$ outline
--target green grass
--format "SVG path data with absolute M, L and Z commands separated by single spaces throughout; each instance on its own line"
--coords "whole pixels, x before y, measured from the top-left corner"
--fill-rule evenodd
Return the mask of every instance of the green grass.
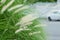
M 6 10 L 3 9 L 3 7 L 6 5 L 7 6 L 7 4 L 9 5 L 8 3 L 12 0 L 8 0 L 8 1 L 6 1 L 5 3 L 2 3 L 0 1 L 1 5 L 0 5 L 0 40 L 45 40 L 45 35 L 44 34 L 43 28 L 39 25 L 39 26 L 35 27 L 37 25 L 42 23 L 39 22 L 40 20 L 39 18 L 36 18 L 37 19 L 31 20 L 28 22 L 27 23 L 32 22 L 32 24 L 29 24 L 29 25 L 25 25 L 26 24 L 26 22 L 25 22 L 25 24 L 24 23 L 22 23 L 18 25 L 16 25 L 18 22 L 21 22 L 22 20 L 21 18 L 23 18 L 24 16 L 28 16 L 32 10 L 32 9 L 28 8 L 27 9 L 24 9 L 19 11 L 20 12 L 14 13 L 15 11 L 23 7 L 25 7 L 25 6 L 28 7 L 28 4 L 26 4 L 22 0 L 16 0 L 10 6 L 6 8 Z M 8 11 L 11 7 L 18 5 L 18 4 L 20 5 L 23 4 L 23 6 L 15 9 L 11 11 Z M 23 26 L 22 29 L 24 29 L 25 26 L 27 29 L 31 29 L 31 30 L 23 30 L 18 32 L 18 33 L 15 33 L 18 29 L 21 29 L 21 25 Z M 34 1 L 32 0 L 32 1 L 25 2 L 30 4 L 35 2 L 35 0 Z M 27 18 L 26 21 L 28 21 L 28 17 Z M 3 9 L 4 11 L 1 10 Z M 25 13 L 27 13 L 25 14 Z M 1 0 L 0 0 L 1 1 Z M 27 5 L 27 6 L 26 5 Z M 24 21 L 25 21 L 25 20 Z M 22 24 L 23 24 L 23 25 Z M 34 34 L 35 33 L 35 34 Z

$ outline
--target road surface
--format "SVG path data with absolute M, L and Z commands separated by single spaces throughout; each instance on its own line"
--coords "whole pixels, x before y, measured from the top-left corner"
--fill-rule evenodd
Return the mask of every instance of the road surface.
M 47 25 L 44 27 L 44 28 L 46 32 L 47 38 L 47 40 L 60 40 L 60 21 L 53 21 L 43 20 L 43 22 L 42 23 Z
M 40 21 L 43 22 L 41 23 L 48 25 L 44 27 L 43 27 L 46 33 L 47 39 L 48 40 L 60 40 L 60 21 L 48 21 L 47 19 L 45 20 Z M 57 4 L 55 3 L 35 3 L 37 4 L 31 6 L 35 9 L 34 10 L 33 13 L 37 13 L 39 15 L 37 16 L 43 17 L 40 15 L 42 15 L 45 16 L 43 15 L 47 16 L 45 15 L 47 12 L 47 15 L 49 11 L 52 10 L 52 6 L 53 7 Z

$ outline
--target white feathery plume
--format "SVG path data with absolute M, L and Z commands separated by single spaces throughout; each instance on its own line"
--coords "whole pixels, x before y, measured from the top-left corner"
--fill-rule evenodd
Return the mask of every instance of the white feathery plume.
M 20 29 L 16 30 L 15 34 L 16 33 L 21 32 L 21 31 L 26 30 L 30 30 L 32 29 L 28 29 L 27 26 L 28 25 L 32 24 L 32 22 L 28 22 L 28 23 L 20 25 Z
M 35 32 L 29 33 L 30 36 L 33 35 L 41 33 L 41 31 L 37 31 L 39 32 Z
M 30 29 L 26 28 L 28 29 L 21 28 L 15 31 L 15 33 L 16 33 L 27 30 L 32 30 Z
M 22 10 L 27 9 L 30 7 L 28 6 L 24 6 L 20 8 L 15 11 L 14 14 L 17 13 Z
M 30 25 L 34 22 L 28 22 L 24 24 L 17 23 L 15 26 L 19 25 L 23 25 L 28 26 L 26 25 Z
M 2 10 L 1 11 L 2 14 L 8 7 L 12 5 L 12 3 L 16 0 L 11 0 L 7 5 L 3 6 Z
M 16 29 L 15 33 L 21 32 L 23 29 L 22 28 L 17 30 Z
M 34 16 L 34 14 L 29 14 L 27 15 L 20 19 L 22 20 L 16 24 L 18 25 L 19 23 L 19 25 L 23 24 L 24 26 L 24 24 L 29 22 L 38 18 L 38 16 Z
M 33 27 L 43 27 L 48 25 L 45 24 L 38 24 Z
M 11 11 L 15 9 L 23 6 L 23 4 L 18 4 L 20 5 L 16 5 L 12 7 L 9 9 L 7 10 L 10 11 Z
M 33 27 L 41 27 L 41 24 L 38 24 Z
M 26 0 L 24 0 L 24 3 L 28 1 Z
M 28 26 L 27 25 L 31 25 L 33 22 L 27 22 L 27 23 L 25 23 L 24 25 Z M 23 25 L 23 24 L 22 24 Z
M 6 1 L 7 0 L 1 0 L 1 2 L 3 5 Z

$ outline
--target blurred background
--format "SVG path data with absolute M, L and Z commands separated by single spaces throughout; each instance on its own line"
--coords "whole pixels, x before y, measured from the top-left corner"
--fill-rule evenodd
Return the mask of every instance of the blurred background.
M 60 10 L 60 0 L 35 0 L 39 2 L 36 3 L 31 6 L 32 8 L 36 9 L 33 11 L 33 13 L 38 13 L 38 15 L 37 16 L 40 16 L 40 18 L 43 18 L 43 20 L 41 20 L 41 23 L 43 23 L 43 24 L 47 24 L 43 27 L 44 28 L 47 36 L 47 40 L 60 40 L 60 11 L 59 10 Z M 49 21 L 49 19 L 48 19 L 48 15 L 49 17 L 52 17 L 52 19 L 51 19 L 52 21 Z M 55 19 L 55 20 L 52 20 Z M 57 13 L 55 14 L 55 13 Z M 55 17 L 53 18 L 53 17 Z M 34 2 L 34 1 L 33 2 Z M 40 2 L 39 1 L 40 1 Z M 59 13 L 58 12 L 59 12 Z M 50 16 L 49 16 L 50 15 Z M 59 15 L 59 16 L 58 15 Z M 58 17 L 59 17 L 59 18 Z M 58 19 L 57 18 L 58 18 Z M 59 19 L 59 20 L 58 20 Z

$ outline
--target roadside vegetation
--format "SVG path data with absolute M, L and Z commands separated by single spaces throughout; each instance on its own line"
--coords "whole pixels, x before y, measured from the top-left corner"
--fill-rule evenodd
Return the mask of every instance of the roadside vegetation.
M 34 10 L 32 8 L 31 10 L 29 5 L 37 2 L 42 2 L 40 1 L 44 2 L 48 0 L 45 0 L 0 0 L 0 40 L 45 40 L 45 37 L 43 29 L 41 25 L 39 17 L 34 16 L 35 14 L 30 11 Z M 51 1 L 52 2 L 55 0 L 49 0 L 47 1 L 50 2 Z M 25 13 L 26 13 L 26 14 L 25 15 Z

